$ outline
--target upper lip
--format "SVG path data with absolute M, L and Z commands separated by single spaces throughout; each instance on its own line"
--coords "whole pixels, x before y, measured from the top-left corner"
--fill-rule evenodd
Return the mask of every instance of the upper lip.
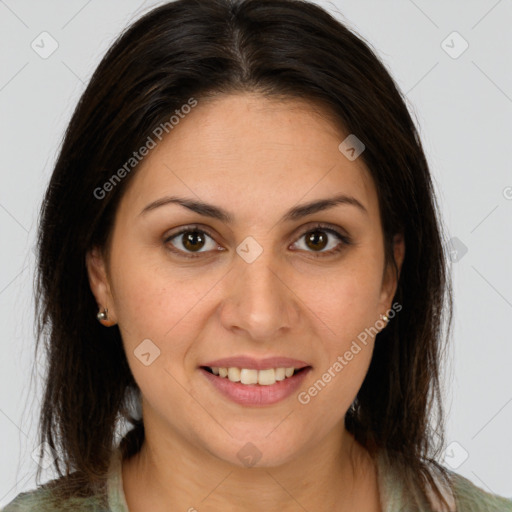
M 223 358 L 212 361 L 200 366 L 216 367 L 227 368 L 234 367 L 238 368 L 262 370 L 281 367 L 288 368 L 292 367 L 296 369 L 300 369 L 310 366 L 309 364 L 303 361 L 291 358 L 277 356 L 260 359 L 247 356 L 233 356 L 235 357 Z

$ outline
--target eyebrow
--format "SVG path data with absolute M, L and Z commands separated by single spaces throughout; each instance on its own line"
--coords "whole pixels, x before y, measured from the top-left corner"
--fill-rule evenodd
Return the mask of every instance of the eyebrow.
M 234 216 L 226 210 L 220 207 L 200 201 L 182 197 L 174 196 L 166 196 L 150 203 L 141 211 L 139 215 L 145 214 L 160 207 L 171 204 L 178 204 L 200 215 L 216 219 L 227 224 L 233 224 L 234 220 Z M 282 216 L 281 221 L 294 221 L 321 211 L 327 210 L 339 205 L 350 205 L 355 207 L 367 215 L 368 212 L 361 202 L 354 197 L 343 194 L 330 198 L 320 199 L 303 204 L 292 208 Z

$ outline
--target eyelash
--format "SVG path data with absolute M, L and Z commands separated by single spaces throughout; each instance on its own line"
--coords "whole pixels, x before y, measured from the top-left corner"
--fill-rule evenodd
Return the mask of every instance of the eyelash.
M 333 235 L 341 241 L 335 248 L 325 252 L 305 251 L 307 252 L 311 252 L 314 258 L 319 258 L 331 256 L 342 251 L 344 247 L 352 243 L 351 239 L 330 225 L 321 223 L 317 223 L 299 236 L 299 239 L 310 233 L 317 231 L 322 231 Z M 193 232 L 198 232 L 202 234 L 207 234 L 211 239 L 215 239 L 208 231 L 195 225 L 191 225 L 185 227 L 178 232 L 166 237 L 164 241 L 166 245 L 172 240 L 186 233 Z M 204 251 L 195 253 L 185 252 L 179 249 L 174 248 L 172 245 L 168 247 L 170 251 L 182 257 L 190 259 L 197 258 L 209 251 Z

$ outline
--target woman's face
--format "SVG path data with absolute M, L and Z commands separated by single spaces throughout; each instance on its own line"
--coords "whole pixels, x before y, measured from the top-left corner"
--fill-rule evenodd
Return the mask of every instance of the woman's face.
M 305 102 L 274 102 L 257 95 L 240 94 L 199 103 L 141 162 L 119 205 L 111 239 L 108 265 L 95 250 L 88 259 L 90 282 L 99 305 L 108 308 L 110 318 L 118 323 L 130 367 L 143 395 L 143 412 L 147 438 L 180 439 L 191 448 L 240 466 L 260 458 L 258 465 L 276 465 L 291 460 L 344 428 L 344 416 L 364 380 L 373 352 L 375 330 L 384 327 L 379 316 L 389 311 L 397 283 L 390 268 L 385 273 L 383 237 L 375 187 L 360 157 L 351 161 L 337 146 L 350 134 L 342 132 Z M 228 376 L 253 384 L 238 383 L 212 373 L 204 367 L 232 368 Z M 291 378 L 278 368 L 305 368 Z M 400 239 L 395 248 L 399 265 L 404 251 Z M 167 200 L 179 197 L 188 207 Z M 326 202 L 342 195 L 340 202 Z

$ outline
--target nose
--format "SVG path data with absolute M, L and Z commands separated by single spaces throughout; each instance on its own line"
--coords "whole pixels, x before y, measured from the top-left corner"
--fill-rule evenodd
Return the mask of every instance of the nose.
M 237 256 L 237 260 L 234 264 L 236 268 L 229 272 L 229 278 L 225 284 L 223 300 L 221 307 L 221 321 L 225 329 L 232 331 L 243 331 L 248 338 L 257 341 L 269 341 L 284 336 L 292 326 L 296 329 L 299 325 L 300 316 L 299 311 L 298 299 L 289 283 L 290 279 L 271 257 L 265 250 L 254 262 L 248 263 Z

